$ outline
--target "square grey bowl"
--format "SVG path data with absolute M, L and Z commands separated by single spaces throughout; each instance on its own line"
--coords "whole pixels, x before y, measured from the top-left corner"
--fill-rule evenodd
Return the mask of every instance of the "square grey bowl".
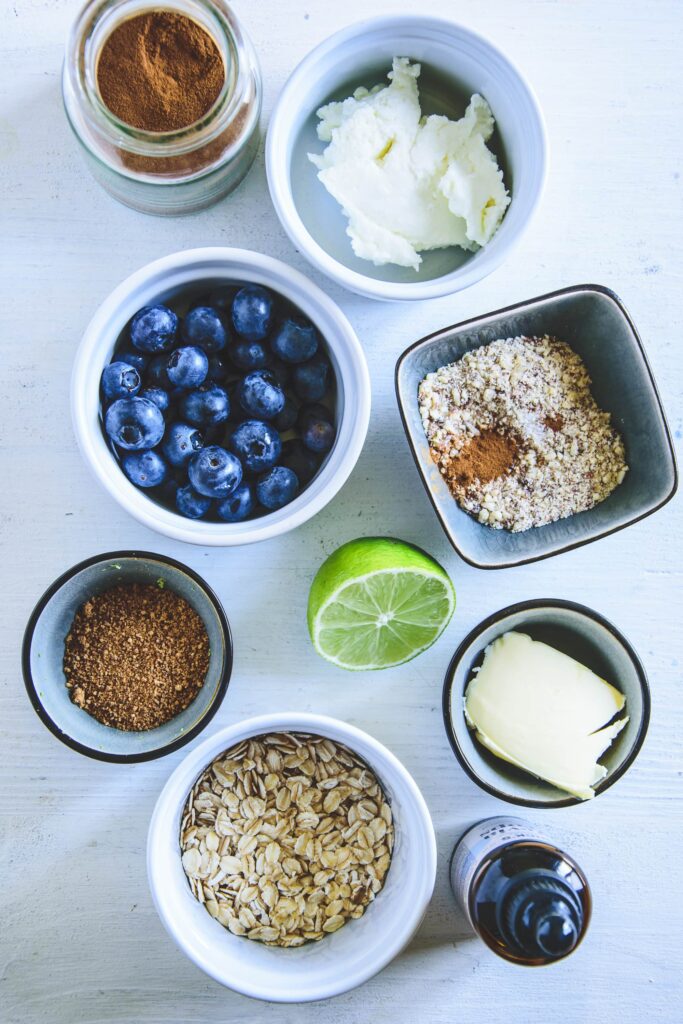
M 495 569 L 525 564 L 567 551 L 618 531 L 657 511 L 675 495 L 678 481 L 673 446 L 658 391 L 639 334 L 619 298 L 609 289 L 595 285 L 577 285 L 454 325 L 416 342 L 401 355 L 396 366 L 396 388 L 399 408 L 412 453 L 428 495 L 448 537 L 458 554 L 469 564 L 481 569 Z M 502 338 L 548 334 L 564 341 L 583 359 L 592 380 L 591 391 L 600 408 L 611 413 L 613 423 L 623 437 L 629 470 L 623 483 L 603 502 L 594 508 L 544 526 L 517 533 L 486 527 L 460 508 L 432 459 L 420 416 L 417 397 L 419 383 L 427 374 L 477 348 Z

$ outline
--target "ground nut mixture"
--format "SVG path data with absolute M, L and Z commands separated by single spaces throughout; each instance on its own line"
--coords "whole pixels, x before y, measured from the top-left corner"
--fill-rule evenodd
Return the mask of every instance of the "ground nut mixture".
M 602 501 L 622 482 L 627 471 L 623 440 L 610 423 L 610 415 L 598 408 L 590 392 L 590 378 L 580 357 L 563 341 L 546 336 L 499 340 L 467 353 L 462 359 L 427 375 L 418 388 L 420 414 L 434 459 L 460 506 L 487 525 L 516 532 L 541 526 L 591 508 Z
M 160 582 L 153 584 L 128 583 L 117 585 L 88 599 L 77 611 L 65 641 L 63 667 L 67 687 L 73 702 L 103 724 L 124 731 L 144 731 L 156 728 L 173 718 L 190 705 L 203 685 L 210 662 L 209 638 L 202 619 L 186 600 Z
M 280 732 L 248 739 L 220 755 L 200 776 L 189 795 L 182 817 L 180 840 L 183 866 L 193 893 L 215 919 L 234 934 L 273 945 L 291 947 L 318 940 L 342 927 L 350 919 L 360 917 L 381 889 L 390 864 L 394 834 L 391 811 L 376 776 L 358 756 L 345 747 L 320 736 Z

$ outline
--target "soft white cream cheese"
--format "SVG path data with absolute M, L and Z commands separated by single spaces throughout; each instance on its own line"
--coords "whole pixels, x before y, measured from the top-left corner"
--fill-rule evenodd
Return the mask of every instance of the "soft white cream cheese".
M 625 706 L 624 695 L 583 665 L 552 647 L 519 633 L 510 632 L 496 639 L 486 650 L 483 664 L 467 687 L 464 704 L 466 718 L 480 742 L 498 756 L 584 800 L 594 796 L 593 786 L 606 776 L 608 770 L 597 761 L 627 722 L 629 717 L 612 720 Z
M 349 218 L 348 231 L 355 254 L 378 265 L 389 263 L 418 268 L 421 262 L 420 251 L 456 246 L 470 251 L 486 244 L 497 229 L 510 200 L 494 155 L 486 146 L 495 126 L 490 107 L 480 95 L 473 95 L 464 117 L 457 121 L 436 115 L 422 118 L 417 81 L 422 67 L 403 58 L 394 58 L 389 85 L 357 89 L 352 97 L 319 108 L 318 137 L 329 144 L 322 154 L 307 154 L 319 170 L 318 177 Z

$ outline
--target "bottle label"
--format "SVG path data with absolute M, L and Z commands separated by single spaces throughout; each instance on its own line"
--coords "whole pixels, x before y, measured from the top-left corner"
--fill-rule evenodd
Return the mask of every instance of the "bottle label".
M 452 889 L 460 907 L 470 924 L 473 925 L 469 907 L 469 894 L 472 883 L 483 860 L 505 845 L 522 840 L 546 841 L 546 837 L 523 818 L 508 816 L 487 818 L 473 826 L 461 837 L 454 849 L 450 867 L 450 878 Z

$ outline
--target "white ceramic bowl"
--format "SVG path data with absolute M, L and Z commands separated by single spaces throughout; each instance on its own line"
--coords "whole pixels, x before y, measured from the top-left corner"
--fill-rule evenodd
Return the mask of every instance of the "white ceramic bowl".
M 271 118 L 266 141 L 266 166 L 271 197 L 280 220 L 293 242 L 315 266 L 342 285 L 364 296 L 387 300 L 426 299 L 456 292 L 476 283 L 500 265 L 520 239 L 540 200 L 546 174 L 547 144 L 542 114 L 532 89 L 518 69 L 488 40 L 452 21 L 418 15 L 386 16 L 359 23 L 334 34 L 309 53 L 294 71 L 281 92 Z M 394 56 L 406 56 L 423 64 L 420 86 L 423 112 L 461 117 L 472 93 L 479 92 L 490 104 L 498 127 L 491 144 L 499 159 L 513 200 L 492 242 L 472 255 L 455 248 L 424 253 L 420 271 L 392 266 L 378 267 L 354 256 L 341 209 L 316 178 L 317 171 L 307 158 L 307 152 L 322 152 L 323 145 L 316 136 L 316 110 L 327 101 L 346 98 L 360 85 L 370 86 L 385 82 Z
M 306 277 L 278 260 L 247 250 L 218 247 L 181 251 L 146 265 L 119 285 L 100 306 L 85 332 L 74 362 L 71 390 L 71 404 L 74 429 L 82 454 L 98 480 L 117 502 L 144 525 L 174 539 L 209 546 L 231 546 L 269 539 L 301 525 L 324 507 L 344 484 L 360 455 L 368 427 L 371 401 L 370 380 L 364 353 L 352 327 L 337 305 Z M 234 524 L 214 523 L 187 519 L 154 501 L 128 481 L 111 453 L 101 427 L 99 388 L 101 374 L 130 318 L 144 305 L 170 301 L 177 295 L 192 289 L 205 290 L 236 282 L 253 282 L 269 287 L 296 305 L 318 328 L 326 342 L 336 379 L 337 399 L 336 416 L 337 434 L 334 446 L 314 479 L 290 504 L 261 518 Z
M 386 966 L 408 943 L 420 924 L 432 894 L 436 872 L 436 842 L 429 811 L 413 779 L 393 754 L 368 734 L 342 721 L 314 714 L 274 713 L 247 720 L 222 730 L 196 747 L 171 775 L 156 804 L 149 829 L 147 852 L 148 875 L 153 899 L 164 926 L 183 952 L 198 966 L 217 981 L 248 996 L 278 1002 L 298 1002 L 329 998 L 361 984 Z M 206 766 L 220 753 L 244 738 L 269 732 L 290 730 L 322 735 L 345 744 L 366 760 L 378 777 L 390 801 L 395 823 L 395 846 L 385 885 L 364 915 L 321 941 L 290 949 L 276 948 L 235 936 L 218 924 L 192 896 L 180 859 L 179 834 L 181 815 L 189 790 Z

